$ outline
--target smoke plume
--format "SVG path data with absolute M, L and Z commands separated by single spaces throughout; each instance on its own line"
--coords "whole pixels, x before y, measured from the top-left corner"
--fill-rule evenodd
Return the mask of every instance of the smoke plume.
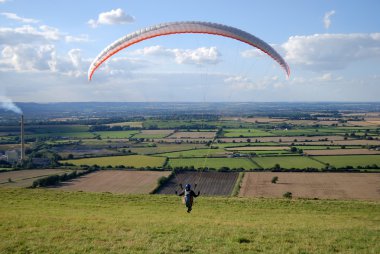
M 0 108 L 3 109 L 8 110 L 6 111 L 11 111 L 18 114 L 22 114 L 22 110 L 17 106 L 13 103 L 11 99 L 0 95 Z

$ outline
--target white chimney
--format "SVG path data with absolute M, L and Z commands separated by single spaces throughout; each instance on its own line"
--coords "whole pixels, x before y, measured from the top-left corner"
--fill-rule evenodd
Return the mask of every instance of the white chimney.
M 25 158 L 25 152 L 24 137 L 24 117 L 25 116 L 21 115 L 21 160 L 22 162 Z

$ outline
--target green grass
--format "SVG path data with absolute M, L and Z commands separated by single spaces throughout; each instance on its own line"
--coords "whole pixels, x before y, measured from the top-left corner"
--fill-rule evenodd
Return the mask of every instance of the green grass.
M 77 138 L 94 138 L 95 136 L 93 133 L 89 132 L 57 132 L 53 133 L 44 133 L 38 134 L 26 135 L 27 138 L 47 137 L 57 137 L 62 138 L 60 137 Z
M 162 157 L 157 157 L 141 155 L 130 155 L 128 156 L 110 156 L 106 157 L 88 158 L 70 160 L 60 161 L 63 163 L 68 162 L 66 163 L 71 163 L 75 165 L 91 165 L 106 166 L 110 165 L 113 166 L 117 166 L 121 165 L 138 168 L 141 167 L 162 167 L 166 159 Z
M 330 146 L 314 145 L 305 145 L 301 146 L 297 145 L 295 147 L 299 149 L 306 150 L 318 150 L 337 149 L 341 149 L 342 146 Z M 357 148 L 361 148 L 361 146 L 345 146 L 346 149 Z
M 127 131 L 101 131 L 94 133 L 100 135 L 101 138 L 104 139 L 111 138 L 109 139 L 129 138 L 138 133 L 139 133 L 139 131 L 131 130 Z
M 274 136 L 273 134 L 262 130 L 256 129 L 226 129 L 224 135 L 224 137 L 259 137 Z
M 159 154 L 159 156 L 165 156 L 171 158 L 190 157 L 205 157 L 215 155 L 222 155 L 226 153 L 227 152 L 223 149 L 211 149 L 207 148 L 205 149 L 195 149 L 191 150 L 174 152 L 168 153 Z
M 251 143 L 239 142 L 235 143 L 231 142 L 223 143 L 213 143 L 212 146 L 216 146 L 220 148 L 238 147 L 245 146 L 274 146 L 279 145 L 279 143 L 273 142 L 254 142 L 254 140 L 253 138 Z
M 163 134 L 147 134 L 139 133 L 135 135 L 132 137 L 137 138 L 154 139 L 164 138 L 170 135 L 170 134 L 165 133 Z
M 184 167 L 189 166 L 187 167 L 193 166 L 196 168 L 201 168 L 205 167 L 218 169 L 222 167 L 237 168 L 251 169 L 256 167 L 249 159 L 245 158 L 203 158 L 181 159 L 175 159 L 175 158 L 169 160 L 169 165 L 173 167 Z
M 275 157 L 256 157 L 252 159 L 259 165 L 264 168 L 271 168 L 275 166 L 275 164 L 279 164 L 282 168 L 288 168 L 286 169 L 295 168 L 299 168 L 301 169 L 309 167 L 319 168 L 323 168 L 325 165 L 309 158 L 308 157 L 300 156 L 279 156 Z
M 202 144 L 189 144 L 186 143 L 182 144 L 155 144 L 158 146 L 154 147 L 148 147 L 150 146 L 144 147 L 135 147 L 129 148 L 132 152 L 140 154 L 158 154 L 158 155 L 163 153 L 170 152 L 181 151 L 188 150 L 196 148 L 206 148 L 206 146 Z
M 380 227 L 380 203 L 357 201 L 298 200 L 272 199 L 225 198 L 197 197 L 192 213 L 187 215 L 179 197 L 163 195 L 114 195 L 107 193 L 66 192 L 54 190 L 0 189 L 0 253 L 221 253 L 349 253 L 380 253 L 379 231 Z
M 333 166 L 337 167 L 354 166 L 352 167 L 363 166 L 371 165 L 375 164 L 380 165 L 380 155 L 346 155 L 342 156 L 312 156 L 316 159 L 325 163 L 328 163 Z

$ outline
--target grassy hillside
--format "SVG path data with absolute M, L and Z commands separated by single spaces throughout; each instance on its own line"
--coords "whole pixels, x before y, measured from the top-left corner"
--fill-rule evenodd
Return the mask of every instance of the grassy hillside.
M 65 192 L 53 190 L 7 189 L 0 189 L 0 253 L 176 253 L 180 252 L 203 253 L 251 253 L 255 252 L 272 253 L 330 253 L 334 252 L 353 253 L 380 253 L 380 203 L 352 201 L 291 200 L 275 199 L 221 198 L 197 198 L 192 214 L 187 214 L 178 197 L 162 195 L 114 195 L 107 193 L 100 194 L 77 192 Z

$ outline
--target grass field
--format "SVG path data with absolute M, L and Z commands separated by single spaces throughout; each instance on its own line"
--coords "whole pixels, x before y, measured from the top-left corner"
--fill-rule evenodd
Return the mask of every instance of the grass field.
M 61 132 L 51 133 L 47 132 L 49 133 L 42 133 L 38 134 L 26 135 L 26 138 L 30 138 L 47 137 L 55 137 L 64 138 L 62 137 L 71 138 L 94 138 L 95 136 L 93 133 L 89 132 Z
M 138 147 L 134 147 L 130 148 L 131 151 L 135 153 L 142 154 L 157 154 L 169 152 L 181 151 L 193 149 L 198 148 L 206 148 L 206 146 L 201 144 L 188 144 L 184 143 L 186 144 L 156 144 L 156 146 Z
M 189 166 L 187 167 L 193 166 L 196 168 L 201 168 L 206 167 L 218 169 L 222 167 L 237 168 L 242 168 L 247 169 L 256 168 L 256 164 L 255 166 L 249 159 L 243 158 L 195 158 L 191 159 L 170 159 L 169 161 L 169 165 L 173 167 L 184 167 Z
M 128 156 L 113 156 L 105 157 L 87 158 L 70 160 L 60 161 L 63 163 L 68 162 L 66 163 L 71 163 L 75 165 L 90 165 L 107 166 L 109 165 L 114 166 L 118 166 L 123 165 L 127 167 L 133 167 L 137 168 L 142 167 L 162 167 L 166 159 L 162 157 L 157 157 L 141 155 L 130 155 Z
M 259 137 L 274 136 L 273 134 L 262 130 L 256 129 L 226 129 L 224 135 L 224 137 Z
M 190 157 L 199 157 L 218 156 L 222 156 L 227 154 L 229 152 L 227 152 L 223 149 L 209 149 L 205 148 L 207 149 L 195 149 L 191 150 L 174 152 L 160 154 L 157 156 L 163 156 L 171 158 Z
M 302 156 L 279 156 L 275 157 L 256 157 L 252 159 L 259 165 L 264 168 L 271 168 L 275 166 L 275 164 L 279 164 L 282 168 L 288 168 L 286 169 L 295 168 L 301 168 L 299 169 L 310 167 L 319 168 L 323 168 L 324 166 L 323 164 L 309 158 Z
M 94 133 L 100 135 L 101 138 L 104 139 L 109 138 L 113 139 L 124 138 L 129 138 L 134 135 L 138 133 L 139 133 L 139 131 L 131 130 L 127 131 L 101 131 Z
M 380 253 L 379 225 L 380 215 L 380 203 L 359 201 L 290 200 L 278 199 L 269 199 L 198 197 L 191 214 L 186 213 L 179 197 L 163 195 L 116 195 L 105 193 L 66 192 L 54 190 L 0 189 L 0 253 L 220 253 L 335 253 Z
M 348 156 L 314 156 L 314 158 L 325 163 L 329 163 L 331 165 L 336 167 L 353 166 L 353 167 L 362 166 L 372 165 L 375 164 L 380 165 L 380 155 L 352 155 Z

